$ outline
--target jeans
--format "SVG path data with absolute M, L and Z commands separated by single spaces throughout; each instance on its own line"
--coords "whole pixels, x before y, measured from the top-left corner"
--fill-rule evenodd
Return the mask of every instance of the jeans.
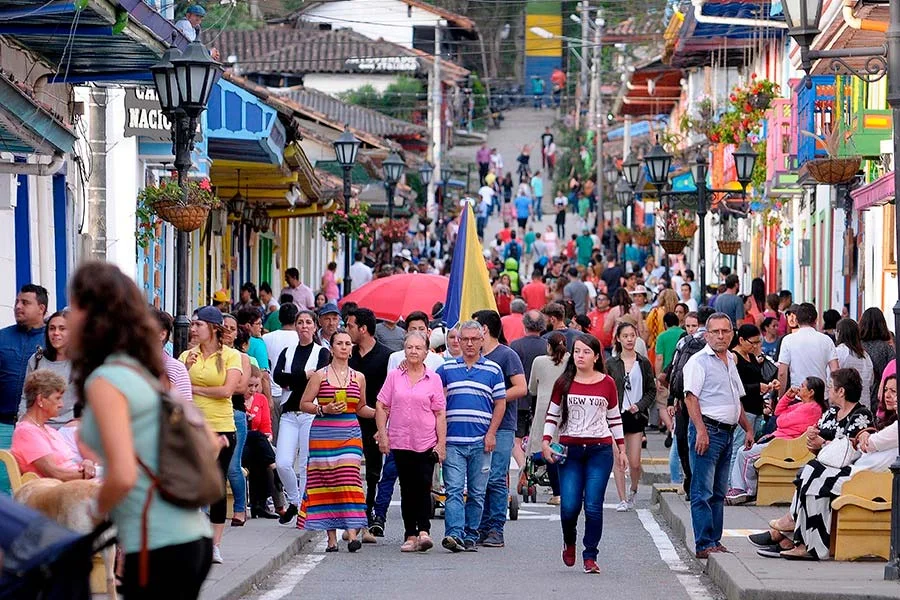
M 3 423 L 0 423 L 0 449 L 8 449 L 11 447 L 12 437 L 15 426 Z M 0 494 L 11 495 L 11 485 L 5 466 L 0 463 Z
M 228 480 L 231 487 L 234 498 L 233 505 L 233 512 L 238 513 L 246 511 L 247 494 L 246 491 L 247 487 L 247 483 L 242 470 L 242 463 L 243 451 L 247 436 L 247 416 L 246 412 L 234 410 L 234 418 L 236 429 L 236 443 L 228 470 Z
M 486 217 L 478 216 L 476 220 L 477 233 L 479 238 L 484 238 L 484 232 L 487 222 L 488 218 Z
M 377 488 L 381 477 L 382 467 L 384 458 L 374 438 L 377 430 L 373 419 L 361 419 L 360 424 L 365 462 L 366 500 L 366 512 L 369 523 L 371 526 Z
M 385 456 L 380 479 L 376 491 L 376 497 L 373 511 L 375 516 L 380 518 L 386 520 L 388 510 L 396 482 L 398 478 L 398 470 L 392 452 Z
M 392 452 L 399 477 L 401 493 L 401 511 L 405 532 L 405 538 L 417 536 L 421 532 L 430 533 L 430 515 L 432 506 L 431 491 L 431 485 L 435 462 L 433 456 L 433 451 L 418 452 L 398 449 Z
M 729 467 L 730 472 L 733 468 L 739 450 L 743 448 L 746 440 L 746 431 L 739 425 L 735 430 L 733 434 L 733 445 Z M 762 415 L 757 415 L 749 413 L 745 413 L 747 419 L 750 425 L 751 429 L 755 432 L 763 426 L 763 419 Z
M 695 547 L 697 552 L 720 545 L 723 529 L 724 500 L 728 490 L 729 476 L 729 466 L 733 441 L 733 432 L 706 425 L 709 439 L 709 447 L 703 455 L 698 455 L 695 449 L 697 432 L 692 422 L 688 427 L 688 439 L 692 472 L 691 489 L 691 515 L 695 541 Z
M 506 520 L 509 498 L 508 475 L 515 434 L 514 430 L 498 430 L 496 434 L 496 446 L 492 456 L 490 472 L 484 499 L 484 508 L 479 531 L 483 536 L 494 530 L 502 535 Z
M 279 433 L 276 449 L 276 468 L 286 496 L 289 503 L 299 507 L 305 490 L 307 477 L 307 465 L 309 457 L 309 433 L 315 415 L 297 412 L 286 412 L 281 415 Z M 294 460 L 298 461 L 299 470 L 294 472 Z
M 669 456 L 669 461 L 670 481 L 673 483 L 682 483 L 684 479 L 684 475 L 678 451 L 678 445 L 673 443 L 670 449 Z
M 489 216 L 493 215 L 495 211 L 499 214 L 501 210 L 501 206 L 499 197 L 496 193 L 492 197 L 492 202 L 491 211 Z
M 217 461 L 222 477 L 223 484 L 228 481 L 228 474 L 236 443 L 236 436 L 235 432 L 216 432 L 220 435 L 224 435 L 228 440 L 228 446 L 220 449 L 218 456 Z M 227 497 L 224 493 L 223 496 L 209 507 L 209 515 L 210 523 L 214 525 L 219 524 L 224 524 L 226 520 L 227 506 Z
M 607 444 L 594 444 L 590 445 L 569 445 L 566 459 L 559 467 L 561 494 L 560 514 L 563 533 L 564 544 L 568 546 L 576 544 L 578 519 L 583 505 L 585 514 L 585 525 L 583 559 L 596 559 L 598 555 L 598 545 L 602 535 L 603 521 L 603 505 L 606 491 L 613 465 L 613 447 Z
M 481 521 L 484 504 L 485 490 L 491 470 L 492 457 L 490 452 L 485 452 L 483 442 L 474 444 L 462 445 L 448 444 L 446 457 L 442 468 L 446 495 L 445 508 L 445 536 L 453 536 L 465 540 L 477 541 L 479 525 Z
M 533 213 L 535 218 L 539 223 L 542 219 L 542 211 L 543 197 L 535 197 L 532 202 Z
M 677 446 L 676 450 L 681 464 L 683 476 L 683 486 L 686 494 L 690 494 L 692 477 L 690 459 L 690 450 L 688 440 L 688 424 L 690 420 L 685 404 L 681 401 L 680 406 L 675 418 L 675 439 Z

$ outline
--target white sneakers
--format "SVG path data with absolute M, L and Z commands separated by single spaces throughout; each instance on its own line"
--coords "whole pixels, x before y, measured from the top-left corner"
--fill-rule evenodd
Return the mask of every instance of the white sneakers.
M 629 490 L 627 497 L 626 502 L 628 509 L 634 509 L 634 502 L 637 492 L 634 490 Z
M 212 553 L 212 564 L 222 564 L 224 561 L 220 549 L 218 545 L 214 545 Z
M 629 510 L 629 506 L 627 502 L 628 501 L 622 501 L 617 505 L 616 510 L 618 512 L 626 512 Z

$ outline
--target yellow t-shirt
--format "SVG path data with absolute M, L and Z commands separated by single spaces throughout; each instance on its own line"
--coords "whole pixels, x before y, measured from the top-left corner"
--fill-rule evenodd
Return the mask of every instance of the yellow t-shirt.
M 205 358 L 200 354 L 188 371 L 192 385 L 207 387 L 216 387 L 224 385 L 228 370 L 234 369 L 242 373 L 242 363 L 240 353 L 232 348 L 224 346 L 221 352 L 223 370 L 219 370 L 217 364 L 220 352 L 216 352 Z M 196 405 L 203 413 L 211 429 L 216 432 L 231 432 L 236 431 L 231 397 L 211 398 L 194 394 L 192 399 Z M 185 363 L 190 350 L 183 353 L 178 359 Z

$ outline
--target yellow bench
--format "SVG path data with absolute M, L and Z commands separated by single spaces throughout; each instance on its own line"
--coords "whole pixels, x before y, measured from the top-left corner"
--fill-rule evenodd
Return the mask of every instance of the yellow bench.
M 758 473 L 757 506 L 765 506 L 779 504 L 789 504 L 796 489 L 794 483 L 798 470 L 814 457 L 807 448 L 806 443 L 807 439 L 805 434 L 797 438 L 791 440 L 776 438 L 769 443 L 755 463 Z
M 843 485 L 841 496 L 832 501 L 833 516 L 830 553 L 835 560 L 853 560 L 864 558 L 879 557 L 887 561 L 890 556 L 890 533 L 892 486 L 892 472 L 882 472 L 860 471 Z
M 10 483 L 11 493 L 15 493 L 23 484 L 33 479 L 38 479 L 37 475 L 33 473 L 22 474 L 16 460 L 9 450 L 0 450 L 0 461 L 5 467 Z

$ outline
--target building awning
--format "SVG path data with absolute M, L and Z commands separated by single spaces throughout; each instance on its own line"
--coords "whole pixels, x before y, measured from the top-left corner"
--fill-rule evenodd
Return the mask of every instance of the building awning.
M 270 206 L 278 206 L 288 208 L 290 204 L 286 197 L 293 184 L 299 188 L 300 193 L 295 205 L 300 206 L 308 206 L 314 201 L 303 189 L 300 179 L 300 173 L 279 165 L 219 159 L 214 161 L 210 170 L 210 181 L 216 188 L 217 195 L 227 202 L 238 190 L 238 179 L 240 183 L 240 193 L 252 204 L 260 203 Z
M 32 52 L 49 65 L 60 68 L 55 77 L 49 81 L 59 83 L 110 82 L 133 83 L 151 80 L 149 67 L 156 62 L 170 41 L 181 48 L 186 47 L 187 41 L 171 22 L 141 0 L 50 0 L 0 0 L 0 34 Z
M 895 187 L 894 172 L 892 171 L 873 182 L 850 192 L 853 199 L 855 210 L 861 211 L 891 202 L 895 196 Z
M 54 114 L 38 103 L 5 77 L 0 75 L 0 151 L 21 154 L 39 153 L 44 154 L 67 153 L 72 151 L 76 138 L 74 133 L 59 116 Z
M 209 155 L 213 160 L 218 159 L 265 163 L 281 166 L 286 135 L 284 126 L 280 123 L 276 109 L 263 102 L 254 95 L 228 80 L 220 79 L 214 87 L 208 104 L 206 118 L 207 128 L 206 133 L 209 138 Z

